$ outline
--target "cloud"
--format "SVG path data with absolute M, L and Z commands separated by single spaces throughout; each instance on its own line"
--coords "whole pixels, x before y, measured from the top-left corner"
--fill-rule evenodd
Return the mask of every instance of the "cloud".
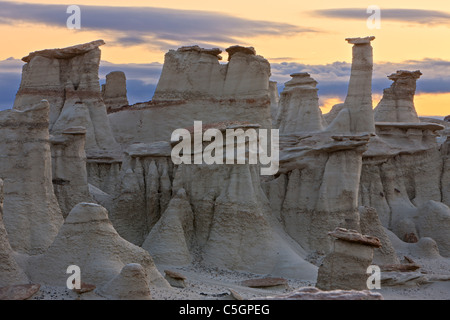
M 177 43 L 201 43 L 205 44 L 222 43 L 234 44 L 240 43 L 239 39 L 246 37 L 255 37 L 263 35 L 289 36 L 309 32 L 317 32 L 317 30 L 297 26 L 292 24 L 267 21 L 245 19 L 222 13 L 206 11 L 143 7 L 84 6 L 80 6 L 81 10 L 81 30 L 91 30 L 99 31 L 112 38 L 115 44 L 126 46 L 149 44 L 165 50 Z M 31 23 L 41 23 L 53 26 L 66 27 L 66 21 L 70 15 L 66 13 L 67 6 L 63 5 L 17 3 L 0 1 L 0 23 L 17 24 L 26 22 Z
M 450 21 L 450 13 L 442 11 L 434 10 L 410 9 L 385 9 L 381 8 L 381 18 L 384 20 L 399 22 L 404 22 L 425 25 L 449 25 Z M 366 8 L 344 8 L 340 9 L 331 9 L 317 10 L 313 12 L 316 15 L 329 18 L 350 19 L 367 19 L 369 15 Z
M 398 70 L 420 70 L 423 74 L 417 83 L 417 93 L 446 93 L 450 92 L 450 61 L 427 58 L 422 60 L 410 60 L 399 63 L 385 62 L 381 62 L 375 63 L 372 84 L 374 94 L 382 94 L 383 90 L 391 85 L 392 82 L 386 77 Z M 296 63 L 271 63 L 272 79 L 280 84 L 280 88 L 283 88 L 283 84 L 291 79 L 290 74 L 296 72 L 309 72 L 314 79 L 318 81 L 319 95 L 328 96 L 337 96 L 341 98 L 345 98 L 347 91 L 351 68 L 351 63 L 343 62 L 335 62 L 331 64 L 319 65 L 311 65 Z

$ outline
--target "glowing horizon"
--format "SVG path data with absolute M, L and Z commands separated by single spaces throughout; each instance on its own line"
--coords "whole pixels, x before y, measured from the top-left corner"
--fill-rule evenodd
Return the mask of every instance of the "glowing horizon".
M 106 2 L 81 0 L 74 3 L 81 7 L 81 30 L 69 30 L 64 24 L 69 15 L 64 11 L 59 15 L 37 16 L 27 15 L 27 5 L 19 12 L 11 10 L 10 17 L 0 16 L 0 32 L 8 46 L 0 51 L 0 62 L 12 57 L 19 60 L 30 52 L 45 49 L 66 47 L 103 38 L 107 44 L 102 47 L 102 60 L 115 64 L 139 64 L 162 63 L 167 49 L 176 49 L 181 46 L 199 44 L 200 46 L 225 48 L 237 44 L 253 47 L 273 65 L 273 77 L 281 84 L 287 80 L 288 69 L 283 69 L 283 74 L 279 73 L 283 63 L 292 68 L 292 72 L 307 71 L 319 82 L 319 96 L 324 91 L 322 110 L 326 110 L 333 99 L 338 102 L 338 95 L 332 96 L 332 72 L 326 71 L 326 67 L 337 62 L 351 63 L 351 47 L 344 38 L 373 35 L 377 38 L 373 43 L 375 65 L 374 82 L 378 91 L 374 93 L 374 108 L 381 88 L 388 87 L 391 83 L 384 78 L 397 70 L 420 68 L 424 74 L 419 80 L 416 101 L 417 112 L 422 115 L 447 116 L 450 112 L 450 43 L 441 40 L 450 38 L 450 3 L 433 0 L 423 3 L 419 1 L 395 1 L 379 0 L 377 4 L 381 9 L 381 29 L 370 30 L 365 23 L 369 15 L 364 11 L 373 2 L 347 0 L 338 2 L 326 1 L 316 3 L 287 0 L 277 2 L 249 0 L 245 1 L 229 0 L 226 5 L 198 0 L 188 2 L 179 0 L 166 1 L 156 0 L 150 4 L 146 1 L 130 0 L 125 3 L 115 0 Z M 93 23 L 83 26 L 83 16 L 88 21 L 88 11 L 96 8 L 97 17 L 102 10 L 115 17 L 121 13 L 129 19 Z M 68 4 L 62 1 L 28 0 L 24 1 L 0 1 L 0 8 L 23 3 L 45 9 L 57 5 L 67 8 Z M 162 16 L 162 22 L 134 21 L 131 15 L 146 12 L 155 12 L 152 17 Z M 338 74 L 340 98 L 347 93 L 342 91 L 344 76 L 339 69 Z M 199 18 L 205 25 L 199 26 L 194 23 Z M 148 24 L 153 30 L 144 30 Z

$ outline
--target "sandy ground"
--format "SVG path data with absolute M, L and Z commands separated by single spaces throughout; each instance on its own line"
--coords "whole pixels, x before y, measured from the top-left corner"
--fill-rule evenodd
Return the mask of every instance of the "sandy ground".
M 262 297 L 273 296 L 289 292 L 302 287 L 313 286 L 315 283 L 292 279 L 288 279 L 288 288 L 262 289 L 257 289 L 245 287 L 239 284 L 244 280 L 260 278 L 265 276 L 244 272 L 237 272 L 197 266 L 181 267 L 157 266 L 163 275 L 164 270 L 171 270 L 180 273 L 186 277 L 186 288 L 159 289 L 151 291 L 153 299 L 158 300 L 228 300 L 232 299 L 229 288 L 240 295 L 244 300 L 257 299 Z M 414 282 L 390 287 L 382 286 L 382 290 L 375 290 L 382 294 L 385 300 L 450 300 L 450 280 L 420 284 Z M 100 300 L 105 299 L 94 292 L 82 294 L 77 294 L 65 288 L 42 286 L 39 292 L 33 296 L 31 300 Z M 445 275 L 450 279 L 450 259 L 443 258 L 432 260 L 416 260 L 422 267 L 419 271 L 426 276 L 435 275 Z

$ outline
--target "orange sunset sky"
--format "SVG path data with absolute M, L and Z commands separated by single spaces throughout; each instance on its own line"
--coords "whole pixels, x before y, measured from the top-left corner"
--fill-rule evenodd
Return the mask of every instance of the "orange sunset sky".
M 3 45 L 0 49 L 0 85 L 4 84 L 0 94 L 12 100 L 19 85 L 11 92 L 12 88 L 20 78 L 19 59 L 33 51 L 49 48 L 60 48 L 99 39 L 105 40 L 106 45 L 102 47 L 102 73 L 114 69 L 125 71 L 129 80 L 129 94 L 136 94 L 136 100 L 143 99 L 150 100 L 166 51 L 185 45 L 198 44 L 203 47 L 218 47 L 223 49 L 236 44 L 255 47 L 256 51 L 271 62 L 273 79 L 279 83 L 281 89 L 284 82 L 290 80 L 289 73 L 308 71 L 319 83 L 319 94 L 324 114 L 346 96 L 351 58 L 351 47 L 344 38 L 374 35 L 376 39 L 372 44 L 374 48 L 374 107 L 378 102 L 384 89 L 392 83 L 385 77 L 399 69 L 414 70 L 420 69 L 424 76 L 419 80 L 415 103 L 419 115 L 442 116 L 450 114 L 450 2 L 442 0 L 417 1 L 353 0 L 338 1 L 266 0 L 228 0 L 224 2 L 196 0 L 108 1 L 91 1 L 77 0 L 70 3 L 63 1 L 28 0 L 24 1 L 0 1 L 0 33 Z M 79 5 L 81 9 L 81 30 L 71 30 L 66 27 L 66 21 L 69 16 L 65 11 L 68 5 Z M 365 11 L 371 4 L 381 7 L 381 29 L 368 29 L 366 22 L 370 15 Z M 10 100 L 4 98 L 0 103 L 0 107 L 6 108 Z M 7 81 L 9 75 L 15 81 Z

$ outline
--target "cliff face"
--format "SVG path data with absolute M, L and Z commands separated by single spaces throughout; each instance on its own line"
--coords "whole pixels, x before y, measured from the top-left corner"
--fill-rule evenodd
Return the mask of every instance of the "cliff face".
M 60 134 L 67 128 L 79 126 L 86 128 L 86 148 L 88 152 L 99 150 L 113 150 L 117 148 L 107 117 L 105 104 L 102 99 L 99 82 L 98 73 L 101 53 L 99 47 L 104 44 L 103 40 L 99 40 L 88 43 L 61 49 L 53 49 L 34 52 L 22 59 L 26 63 L 23 68 L 21 85 L 17 93 L 13 109 L 21 110 L 44 99 L 48 100 L 50 105 L 49 120 L 49 129 L 51 134 Z

